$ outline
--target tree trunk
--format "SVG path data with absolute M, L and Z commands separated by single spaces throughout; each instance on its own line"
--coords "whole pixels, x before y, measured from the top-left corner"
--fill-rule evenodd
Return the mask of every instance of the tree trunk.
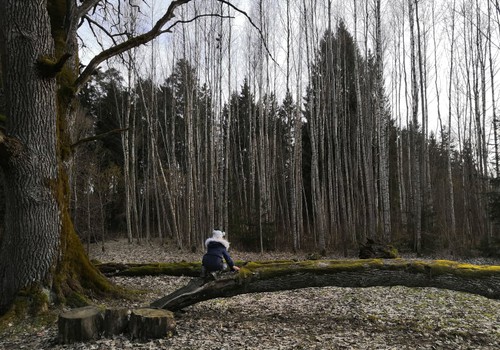
M 377 84 L 376 109 L 376 115 L 379 122 L 379 155 L 380 199 L 382 210 L 383 238 L 386 243 L 391 241 L 391 228 L 390 205 L 389 180 L 389 172 L 388 121 L 388 117 L 385 110 L 384 88 L 382 46 L 381 12 L 381 8 L 380 0 L 376 0 L 375 4 L 376 30 L 376 48 Z
M 200 278 L 194 279 L 184 287 L 152 303 L 151 307 L 167 309 L 173 311 L 178 310 L 202 301 L 222 297 L 229 297 L 241 294 L 299 289 L 309 287 L 337 286 L 342 287 L 402 286 L 413 287 L 433 287 L 466 292 L 483 296 L 494 299 L 500 299 L 500 269 L 496 266 L 485 266 L 473 265 L 441 260 L 433 261 L 408 261 L 400 259 L 392 260 L 370 259 L 372 260 L 332 260 L 264 262 L 252 262 L 243 267 L 239 273 L 228 273 L 208 282 Z
M 81 289 L 80 278 L 86 281 L 86 288 L 94 288 L 97 293 L 110 284 L 89 262 L 82 245 L 74 231 L 69 212 L 69 186 L 65 166 L 69 153 L 69 139 L 67 135 L 66 122 L 75 108 L 69 108 L 75 94 L 71 84 L 76 77 L 76 28 L 71 21 L 62 23 L 65 15 L 73 11 L 74 1 L 48 1 L 29 2 L 20 7 L 17 1 L 2 1 L 2 28 L 5 34 L 4 71 L 7 108 L 7 119 L 6 138 L 0 142 L 1 164 L 5 179 L 6 201 L 5 230 L 0 245 L 0 313 L 5 312 L 13 302 L 19 291 L 28 288 L 52 290 L 61 302 L 65 301 L 64 296 Z M 73 54 L 72 63 L 59 59 L 67 54 Z M 68 33 L 60 28 L 68 29 Z
M 72 119 L 75 109 L 75 95 L 104 61 L 148 42 L 165 32 L 164 28 L 174 16 L 175 9 L 191 0 L 172 0 L 163 15 L 150 30 L 140 35 L 130 35 L 125 41 L 103 50 L 90 61 L 79 76 L 77 37 L 77 29 L 83 17 L 98 5 L 111 6 L 108 2 L 91 1 L 61 0 L 30 2 L 21 5 L 16 0 L 5 0 L 0 3 L 0 29 L 2 44 L 2 75 L 5 91 L 7 121 L 5 133 L 0 128 L 0 165 L 5 182 L 5 229 L 0 242 L 0 313 L 6 312 L 23 289 L 30 296 L 37 292 L 45 308 L 50 301 L 47 295 L 55 295 L 58 302 L 65 303 L 67 295 L 91 289 L 93 295 L 118 293 L 117 289 L 90 263 L 73 227 L 69 212 L 69 184 L 66 167 L 70 164 L 71 144 L 67 124 Z
M 421 243 L 422 245 L 421 234 L 422 200 L 421 193 L 420 160 L 418 156 L 418 119 L 418 83 L 416 69 L 415 41 L 414 26 L 414 14 L 413 5 L 415 0 L 409 0 L 409 6 L 408 10 L 410 30 L 411 62 L 411 96 L 412 102 L 411 113 L 412 117 L 410 133 L 411 168 L 412 186 L 411 191 L 410 189 L 412 207 L 411 211 L 412 223 L 414 235 L 414 248 L 417 253 L 421 253 Z
M 56 80 L 52 78 L 42 78 L 38 75 L 35 64 L 40 57 L 55 55 L 46 1 L 27 3 L 23 6 L 18 6 L 17 1 L 5 1 L 2 8 L 5 34 L 5 64 L 8 69 L 4 72 L 7 107 L 7 138 L 0 145 L 5 151 L 7 158 L 2 157 L 2 167 L 5 178 L 6 199 L 5 230 L 0 249 L 0 312 L 10 304 L 19 290 L 28 286 L 33 281 L 40 281 L 48 276 L 58 257 L 60 229 L 60 204 L 57 197 L 59 191 L 58 156 L 56 148 Z M 31 96 L 28 101 L 24 96 Z
M 454 58 L 455 36 L 455 0 L 453 3 L 451 32 L 452 40 L 451 40 L 449 80 L 448 85 L 448 131 L 445 148 L 446 154 L 446 173 L 447 195 L 447 204 L 448 210 L 447 215 L 450 241 L 456 239 L 456 222 L 455 213 L 454 192 L 453 177 L 451 159 L 452 156 L 451 151 L 451 139 L 452 113 L 452 84 L 453 80 Z

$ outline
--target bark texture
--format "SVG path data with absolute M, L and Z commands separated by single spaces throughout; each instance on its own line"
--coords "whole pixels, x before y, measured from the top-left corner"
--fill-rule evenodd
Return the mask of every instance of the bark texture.
M 214 280 L 207 281 L 200 278 L 194 279 L 186 286 L 152 303 L 151 307 L 167 309 L 173 311 L 181 309 L 201 301 L 222 297 L 229 297 L 241 294 L 263 292 L 270 292 L 311 287 L 337 286 L 342 287 L 402 286 L 413 287 L 430 287 L 446 289 L 471 293 L 495 299 L 500 299 L 500 266 L 483 266 L 459 263 L 443 260 L 429 261 L 409 261 L 400 259 L 390 260 L 374 259 L 370 260 L 326 260 L 293 262 L 295 261 L 249 263 L 236 274 L 231 273 L 218 277 Z
M 10 304 L 19 290 L 46 278 L 57 256 L 60 230 L 59 210 L 54 193 L 57 176 L 56 133 L 56 79 L 40 78 L 35 64 L 41 56 L 54 55 L 54 46 L 51 34 L 51 27 L 45 1 L 21 3 L 17 1 L 11 0 L 2 3 L 5 47 L 5 77 L 7 109 L 7 126 L 6 131 L 10 145 L 17 147 L 6 147 L 6 153 L 2 163 L 5 182 L 5 232 L 0 243 L 0 311 Z
M 109 58 L 149 41 L 168 30 L 165 26 L 174 16 L 173 10 L 191 0 L 172 1 L 166 12 L 149 32 L 131 38 L 102 52 L 92 60 L 78 77 L 77 27 L 80 19 L 100 1 L 50 0 L 24 2 L 6 0 L 0 2 L 0 39 L 2 50 L 2 77 L 6 94 L 6 129 L 0 133 L 0 164 L 5 184 L 5 229 L 0 241 L 0 315 L 11 309 L 16 297 L 23 291 L 42 290 L 45 304 L 54 301 L 63 303 L 83 292 L 91 290 L 93 294 L 110 294 L 118 291 L 90 263 L 75 232 L 69 212 L 70 191 L 67 173 L 71 165 L 71 144 L 68 127 L 75 113 L 75 94 L 88 80 L 100 63 Z M 55 295 L 58 300 L 48 300 Z M 111 5 L 103 2 L 102 6 Z
M 104 323 L 103 327 L 105 336 L 110 337 L 117 335 L 122 334 L 126 332 L 128 328 L 129 314 L 129 309 L 125 308 L 110 308 L 105 310 L 104 315 Z
M 161 310 L 145 308 L 133 310 L 131 314 L 129 326 L 129 331 L 132 338 L 144 340 L 162 338 L 171 335 L 175 330 L 175 321 L 173 313 L 167 310 Z
M 103 323 L 103 314 L 97 307 L 89 306 L 68 311 L 60 315 L 58 320 L 59 334 L 59 341 L 66 344 L 68 343 L 81 342 L 99 338 Z

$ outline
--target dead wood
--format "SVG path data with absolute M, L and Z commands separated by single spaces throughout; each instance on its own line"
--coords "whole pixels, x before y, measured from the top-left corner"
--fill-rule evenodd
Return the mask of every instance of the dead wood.
M 77 342 L 83 342 L 99 338 L 103 323 L 103 315 L 99 308 L 91 306 L 70 310 L 61 314 L 58 319 L 59 335 L 59 341 L 65 344 Z
M 163 338 L 174 334 L 176 325 L 173 313 L 167 310 L 162 310 L 146 308 L 142 308 L 140 309 L 136 309 L 131 312 L 129 326 L 129 331 L 132 339 L 136 339 L 145 340 Z
M 344 287 L 401 286 L 414 287 L 432 287 L 465 292 L 484 296 L 489 298 L 500 299 L 500 266 L 474 265 L 442 260 L 430 261 L 411 261 L 400 259 L 383 260 L 378 258 L 369 260 L 335 260 L 263 262 L 254 262 L 246 264 L 238 273 L 228 273 L 209 281 L 199 278 L 195 278 L 186 286 L 152 303 L 150 307 L 167 309 L 173 311 L 178 310 L 202 301 L 222 297 L 229 297 L 245 293 L 268 292 L 313 287 L 333 286 Z
M 201 262 L 184 262 L 162 263 L 112 263 L 106 263 L 94 264 L 101 272 L 107 276 L 143 276 L 147 275 L 154 276 L 159 275 L 182 276 L 196 277 L 200 275 L 201 269 Z

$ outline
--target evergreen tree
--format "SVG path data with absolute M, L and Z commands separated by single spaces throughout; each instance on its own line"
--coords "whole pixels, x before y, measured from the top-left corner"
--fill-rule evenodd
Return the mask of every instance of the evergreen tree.
M 318 48 L 306 94 L 304 115 L 306 122 L 302 140 L 303 150 L 303 172 L 307 206 L 308 220 L 313 223 L 313 230 L 318 233 L 318 244 L 320 249 L 325 249 L 326 244 L 341 246 L 346 250 L 348 246 L 357 242 L 356 232 L 358 227 L 363 226 L 359 218 L 366 216 L 367 203 L 358 205 L 366 200 L 366 191 L 374 191 L 372 181 L 367 180 L 375 171 L 373 167 L 363 168 L 362 164 L 374 158 L 373 154 L 377 149 L 376 139 L 372 131 L 374 127 L 372 108 L 364 108 L 364 115 L 358 109 L 359 105 L 369 106 L 373 104 L 371 97 L 376 90 L 375 84 L 370 84 L 370 76 L 374 75 L 374 66 L 360 57 L 352 37 L 341 21 L 335 33 L 327 30 L 324 34 Z M 357 101 L 356 90 L 355 59 L 367 68 L 362 70 L 368 75 L 362 79 L 363 101 Z

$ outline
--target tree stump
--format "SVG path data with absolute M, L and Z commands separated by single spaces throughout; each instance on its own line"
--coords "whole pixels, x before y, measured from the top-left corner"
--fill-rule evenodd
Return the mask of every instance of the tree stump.
M 92 306 L 84 307 L 75 309 L 62 313 L 59 317 L 58 321 L 59 335 L 59 339 L 61 343 L 65 343 L 82 342 L 99 338 L 102 329 L 103 319 L 103 314 L 99 308 Z
M 106 337 L 111 337 L 109 336 L 118 335 L 127 332 L 128 327 L 130 310 L 126 308 L 109 308 L 105 310 L 104 317 L 104 333 Z
M 175 323 L 174 314 L 167 310 L 147 308 L 142 308 L 138 309 L 132 310 L 129 323 L 129 331 L 132 339 L 148 340 L 151 339 L 163 338 L 174 334 L 176 324 Z

